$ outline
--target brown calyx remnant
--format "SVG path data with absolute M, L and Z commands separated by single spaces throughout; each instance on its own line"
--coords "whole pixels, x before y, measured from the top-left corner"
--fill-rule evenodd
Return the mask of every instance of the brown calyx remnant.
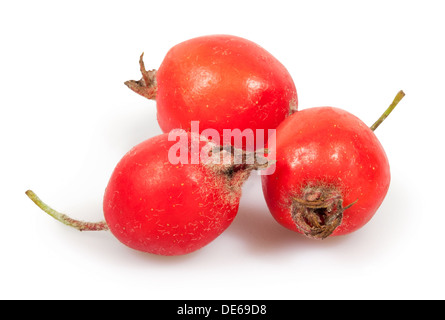
M 298 111 L 298 103 L 297 99 L 292 99 L 289 104 L 289 111 L 288 116 L 292 115 L 293 114 Z
M 343 212 L 357 202 L 357 200 L 343 208 L 343 199 L 341 193 L 334 187 L 325 187 L 321 186 L 317 187 L 309 186 L 303 189 L 302 194 L 300 198 L 294 198 L 292 204 L 292 218 L 298 229 L 308 237 L 315 239 L 324 239 L 333 233 L 336 228 L 341 224 L 343 216 Z
M 157 70 L 146 70 L 144 65 L 143 58 L 144 53 L 142 53 L 139 61 L 140 69 L 142 77 L 139 81 L 131 80 L 125 82 L 124 84 L 132 90 L 142 96 L 148 99 L 156 100 L 157 88 L 156 74 Z
M 233 191 L 239 192 L 243 184 L 254 170 L 259 170 L 267 168 L 268 166 L 272 164 L 265 156 L 266 152 L 264 149 L 253 151 L 247 151 L 234 147 L 231 145 L 214 145 L 209 151 L 209 160 L 204 164 L 219 176 L 224 178 L 226 180 L 228 188 Z
M 217 146 L 213 148 L 211 152 L 215 153 L 220 155 L 222 161 L 224 162 L 224 151 L 230 155 L 230 159 L 229 166 L 224 171 L 229 177 L 235 172 L 240 170 L 244 170 L 249 171 L 258 170 L 267 168 L 270 164 L 266 157 L 263 155 L 267 153 L 267 149 L 263 149 L 255 151 L 248 151 L 241 149 L 236 148 L 231 145 L 226 145 L 222 146 Z

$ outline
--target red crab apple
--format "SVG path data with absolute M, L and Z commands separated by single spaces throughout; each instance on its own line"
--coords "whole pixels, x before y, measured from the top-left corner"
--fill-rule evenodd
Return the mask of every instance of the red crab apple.
M 267 130 L 274 129 L 290 114 L 297 110 L 298 101 L 295 85 L 287 69 L 270 53 L 252 41 L 231 35 L 209 35 L 191 39 L 177 44 L 169 50 L 158 69 L 146 71 L 142 54 L 139 61 L 142 78 L 138 81 L 131 80 L 124 83 L 131 89 L 145 98 L 156 100 L 158 122 L 164 133 L 176 128 L 182 128 L 189 132 L 192 121 L 199 121 L 201 131 L 209 128 L 217 130 L 221 136 L 224 129 L 252 130 L 254 135 L 257 129 Z M 233 143 L 239 148 L 247 146 Z
M 131 149 L 117 164 L 107 186 L 103 201 L 103 206 L 105 221 L 94 223 L 79 221 L 54 210 L 40 200 L 30 189 L 26 193 L 40 208 L 56 219 L 79 230 L 110 230 L 119 241 L 136 250 L 162 255 L 181 255 L 196 251 L 214 240 L 229 226 L 237 214 L 241 193 L 241 188 L 251 172 L 267 165 L 266 161 L 259 161 L 259 157 L 256 153 L 249 165 L 247 161 L 247 152 L 241 152 L 241 158 L 237 160 L 235 149 L 218 146 L 202 137 L 196 137 L 182 130 L 178 136 L 180 141 L 171 141 L 167 133 L 150 138 Z M 198 151 L 201 162 L 191 163 L 193 149 Z M 186 152 L 185 161 L 178 161 L 177 152 Z
M 329 236 L 344 235 L 355 231 L 367 223 L 373 216 L 386 196 L 390 182 L 390 169 L 387 157 L 383 148 L 373 131 L 378 127 L 403 97 L 404 93 L 400 91 L 390 106 L 374 125 L 369 127 L 353 114 L 341 109 L 329 107 L 308 108 L 295 113 L 282 122 L 276 130 L 276 145 L 269 145 L 269 149 L 276 163 L 266 170 L 275 170 L 273 174 L 262 174 L 263 193 L 271 213 L 278 222 L 285 227 L 315 239 L 323 239 Z

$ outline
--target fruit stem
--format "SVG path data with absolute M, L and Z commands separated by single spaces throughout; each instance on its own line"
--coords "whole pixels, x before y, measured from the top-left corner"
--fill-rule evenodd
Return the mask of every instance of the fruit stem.
M 80 231 L 96 231 L 107 230 L 109 229 L 105 221 L 97 222 L 86 222 L 73 219 L 66 215 L 56 211 L 43 202 L 32 190 L 27 190 L 25 193 L 38 207 L 51 216 L 55 219 L 63 223 L 68 226 L 72 227 Z
M 405 95 L 405 93 L 401 90 L 400 90 L 395 97 L 392 103 L 391 104 L 380 117 L 370 128 L 371 130 L 375 131 L 380 124 L 385 120 L 397 105 Z

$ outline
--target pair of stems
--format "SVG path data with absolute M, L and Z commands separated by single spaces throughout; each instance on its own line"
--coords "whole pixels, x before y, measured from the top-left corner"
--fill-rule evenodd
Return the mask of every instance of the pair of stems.
M 68 215 L 59 212 L 53 209 L 42 201 L 32 190 L 27 190 L 26 194 L 38 207 L 51 216 L 55 219 L 63 223 L 80 231 L 94 231 L 109 230 L 108 226 L 105 221 L 97 222 L 86 222 L 70 218 Z M 402 91 L 399 91 L 391 104 L 374 124 L 369 128 L 374 132 L 380 124 L 385 120 L 397 105 L 406 94 Z

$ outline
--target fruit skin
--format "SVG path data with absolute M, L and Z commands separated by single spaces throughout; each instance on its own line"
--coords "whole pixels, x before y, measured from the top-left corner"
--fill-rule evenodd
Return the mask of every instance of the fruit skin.
M 136 146 L 123 157 L 117 165 L 110 179 L 104 195 L 103 208 L 106 222 L 110 230 L 116 238 L 126 245 L 137 250 L 162 255 L 181 255 L 195 251 L 211 242 L 229 226 L 235 217 L 238 210 L 242 184 L 249 175 L 250 170 L 232 170 L 230 175 L 226 173 L 227 166 L 220 165 L 194 164 L 172 164 L 168 157 L 168 150 L 177 141 L 168 141 L 168 134 L 162 134 L 145 141 Z M 200 150 L 204 147 L 201 141 Z
M 179 127 L 190 131 L 191 121 L 199 121 L 200 131 L 210 128 L 215 129 L 222 135 L 224 129 L 252 129 L 255 134 L 256 129 L 275 129 L 286 116 L 297 110 L 298 100 L 295 85 L 287 69 L 271 54 L 255 43 L 239 37 L 228 35 L 211 35 L 191 39 L 178 44 L 169 50 L 155 75 L 156 90 L 142 80 L 126 82 L 127 86 L 143 96 L 157 99 L 157 120 L 164 133 Z M 141 86 L 146 86 L 150 93 L 141 89 Z M 152 71 L 146 79 L 154 77 Z M 141 63 L 141 69 L 145 69 Z
M 274 218 L 282 225 L 288 229 L 304 233 L 291 216 L 295 209 L 295 199 L 304 199 L 309 189 L 316 190 L 336 190 L 341 198 L 341 205 L 350 207 L 344 210 L 340 225 L 332 232 L 332 236 L 343 235 L 353 232 L 365 225 L 373 216 L 386 196 L 390 182 L 390 170 L 388 160 L 382 146 L 372 130 L 357 117 L 341 109 L 329 107 L 307 108 L 288 117 L 276 130 L 276 145 L 268 147 L 270 151 L 275 153 L 276 160 L 275 169 L 272 165 L 268 170 L 276 169 L 272 175 L 262 175 L 263 192 L 266 202 Z M 317 239 L 325 238 L 321 236 L 305 234 Z M 333 211 L 339 209 L 334 206 Z

